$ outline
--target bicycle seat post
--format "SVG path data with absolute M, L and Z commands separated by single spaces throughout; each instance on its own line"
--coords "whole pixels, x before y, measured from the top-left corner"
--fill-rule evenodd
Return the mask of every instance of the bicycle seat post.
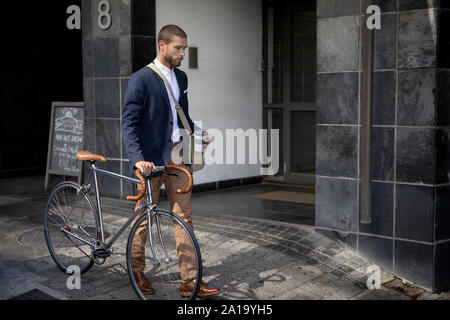
M 103 219 L 102 212 L 100 197 L 98 183 L 96 161 L 90 161 L 92 170 L 93 172 L 95 186 L 96 194 L 97 208 L 98 210 L 101 236 L 102 245 L 104 245 L 105 241 L 104 236 Z

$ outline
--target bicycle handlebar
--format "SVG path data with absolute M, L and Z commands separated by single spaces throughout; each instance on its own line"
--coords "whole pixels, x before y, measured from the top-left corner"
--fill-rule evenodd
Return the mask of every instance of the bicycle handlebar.
M 161 167 L 157 167 L 155 172 L 154 173 L 165 170 L 170 171 L 176 171 L 176 170 L 180 171 L 186 175 L 188 179 L 188 186 L 185 190 L 179 189 L 175 192 L 178 194 L 186 194 L 190 192 L 192 190 L 193 186 L 193 181 L 192 174 L 186 169 L 182 167 L 175 165 L 167 165 L 169 166 Z M 128 195 L 127 200 L 132 201 L 138 201 L 142 199 L 145 195 L 146 193 L 146 189 L 147 185 L 146 180 L 150 177 L 144 177 L 139 169 L 135 172 L 137 178 L 140 180 L 142 187 L 140 193 L 136 196 L 129 196 Z

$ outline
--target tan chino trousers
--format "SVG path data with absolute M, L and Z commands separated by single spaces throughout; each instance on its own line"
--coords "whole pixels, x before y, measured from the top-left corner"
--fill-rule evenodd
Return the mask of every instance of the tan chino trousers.
M 159 203 L 160 186 L 164 183 L 170 204 L 171 210 L 183 219 L 190 228 L 193 233 L 194 231 L 192 220 L 191 193 L 182 195 L 176 194 L 175 190 L 187 188 L 188 180 L 184 173 L 177 172 L 178 176 L 169 176 L 165 173 L 162 178 L 156 177 L 151 179 L 152 195 L 152 199 L 155 204 Z M 174 228 L 178 258 L 182 280 L 189 280 L 196 277 L 196 262 L 194 250 L 187 234 L 177 223 Z M 145 268 L 145 245 L 148 238 L 148 220 L 146 220 L 138 229 L 133 240 L 132 251 L 132 262 L 133 272 L 143 272 Z M 137 202 L 135 209 L 136 211 L 145 200 L 146 202 L 146 196 Z M 134 223 L 138 220 L 141 215 L 145 213 L 144 209 L 135 220 Z M 189 172 L 189 167 L 182 164 L 180 166 L 186 168 Z M 142 186 L 138 185 L 138 194 Z M 180 156 L 183 157 L 183 152 L 181 149 Z M 174 164 L 171 159 L 170 164 Z M 173 147 L 174 150 L 177 143 Z

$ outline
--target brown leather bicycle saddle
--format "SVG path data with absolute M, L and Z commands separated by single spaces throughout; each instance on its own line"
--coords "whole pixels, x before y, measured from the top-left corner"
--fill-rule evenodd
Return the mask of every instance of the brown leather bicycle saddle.
M 89 151 L 79 151 L 77 154 L 77 159 L 81 161 L 95 161 L 106 162 L 107 160 L 106 158 L 100 155 L 97 155 Z

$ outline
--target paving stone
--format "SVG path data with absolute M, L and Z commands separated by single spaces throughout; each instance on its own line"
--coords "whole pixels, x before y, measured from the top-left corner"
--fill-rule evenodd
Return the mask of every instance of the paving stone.
M 386 290 L 380 289 L 379 290 L 375 289 L 376 290 L 367 290 L 362 294 L 354 298 L 356 300 L 411 300 L 407 297 L 398 295 Z
M 295 224 L 242 217 L 213 214 L 204 211 L 194 216 L 195 234 L 201 247 L 204 271 L 203 278 L 209 285 L 221 287 L 223 293 L 207 299 L 213 300 L 234 299 L 254 300 L 265 299 L 290 299 L 307 300 L 330 299 L 379 299 L 384 298 L 394 299 L 402 296 L 389 291 L 371 292 L 367 289 L 365 270 L 370 263 L 354 251 L 316 232 L 313 227 Z M 87 273 L 82 276 L 82 290 L 69 291 L 66 287 L 67 276 L 56 267 L 45 246 L 26 246 L 17 243 L 17 238 L 27 231 L 42 228 L 42 211 L 45 206 L 47 194 L 28 186 L 42 185 L 42 181 L 35 182 L 24 179 L 24 185 L 29 192 L 24 194 L 18 186 L 15 190 L 21 197 L 10 195 L 12 189 L 8 187 L 8 194 L 1 194 L 4 187 L 0 188 L 0 206 L 4 201 L 12 205 L 23 202 L 32 203 L 36 210 L 31 212 L 20 207 L 13 214 L 4 213 L 0 217 L 0 251 L 2 255 L 0 262 L 0 298 L 5 299 L 35 289 L 41 290 L 59 299 L 122 300 L 138 300 L 129 280 L 125 262 L 126 246 L 129 229 L 123 234 L 115 245 L 115 254 L 102 266 L 95 266 Z M 129 202 L 118 200 L 112 200 L 110 205 L 105 205 L 105 229 L 112 232 L 117 231 L 121 224 L 127 221 L 133 205 Z M 437 299 L 437 295 L 423 294 L 422 299 Z M 450 293 L 441 293 L 439 299 L 450 299 Z M 392 275 L 382 270 L 382 279 L 388 279 Z M 201 197 L 216 197 L 218 193 L 212 193 Z M 160 207 L 167 207 L 167 200 L 163 200 Z M 4 182 L 12 180 L 0 180 L 0 186 L 5 186 Z M 235 195 L 242 200 L 242 193 Z

